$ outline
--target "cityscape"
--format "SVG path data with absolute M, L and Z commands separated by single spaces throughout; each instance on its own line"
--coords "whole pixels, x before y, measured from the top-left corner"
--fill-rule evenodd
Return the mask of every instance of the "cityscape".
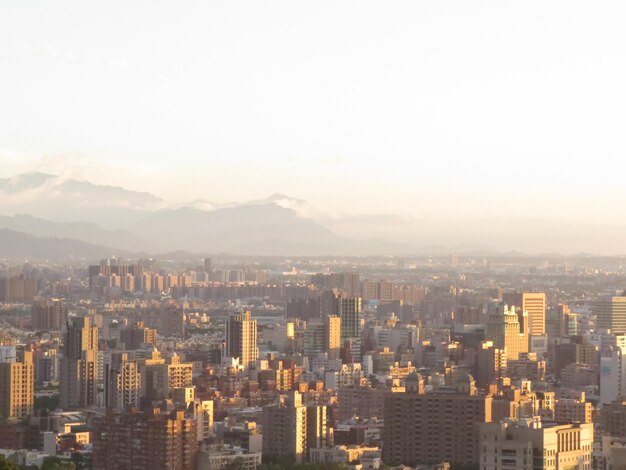
M 541 1 L 287 0 L 55 0 L 3 0 L 0 11 L 0 470 L 626 470 L 626 221 L 624 217 L 626 158 L 626 2 Z
M 625 274 L 620 257 L 545 257 L 452 255 L 427 257 L 238 257 L 222 255 L 191 262 L 180 260 L 105 258 L 94 264 L 4 263 L 0 285 L 2 344 L 0 348 L 0 448 L 6 459 L 25 468 L 166 468 L 170 469 L 337 468 L 374 469 L 398 468 L 441 469 L 619 468 L 626 463 L 625 336 L 626 316 Z

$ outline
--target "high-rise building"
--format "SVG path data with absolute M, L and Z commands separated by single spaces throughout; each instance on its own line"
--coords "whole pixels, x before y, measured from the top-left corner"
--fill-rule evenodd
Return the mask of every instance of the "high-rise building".
M 335 359 L 339 358 L 341 345 L 341 318 L 338 316 L 329 316 L 324 317 L 324 347 L 329 359 Z
M 394 299 L 394 286 L 392 282 L 385 280 L 374 281 L 364 280 L 362 284 L 362 288 L 363 298 L 366 300 L 378 300 L 382 304 L 391 303 Z
M 293 456 L 298 464 L 306 459 L 310 448 L 323 446 L 327 444 L 327 406 L 303 406 L 301 395 L 297 392 L 290 392 L 289 395 L 279 395 L 279 400 L 276 404 L 264 407 L 263 412 L 263 455 L 269 457 Z
M 599 297 L 596 301 L 593 310 L 597 318 L 597 325 L 599 329 L 608 330 L 615 334 L 626 333 L 626 291 L 620 291 L 613 294 L 606 294 Z
M 506 349 L 507 360 L 518 360 L 520 353 L 529 352 L 529 340 L 527 330 L 526 312 L 523 312 L 521 322 L 514 306 L 510 308 L 503 303 L 498 304 L 490 304 L 489 309 L 486 337 L 493 342 L 494 347 L 501 349 Z
M 233 358 L 238 358 L 242 366 L 246 367 L 251 363 L 258 359 L 257 335 L 257 321 L 252 319 L 250 310 L 237 314 L 231 315 L 228 320 L 226 327 L 226 355 Z
M 328 353 L 328 359 L 338 359 L 340 355 L 341 343 L 341 317 L 328 315 L 323 320 L 319 319 L 314 319 L 309 322 L 304 335 L 304 354 L 311 359 L 316 357 L 321 353 Z
M 539 417 L 513 420 L 505 420 L 499 423 L 486 423 L 481 425 L 480 436 L 480 470 L 527 470 L 537 468 L 549 470 L 566 469 L 591 469 L 591 463 L 594 435 L 593 424 L 586 424 L 576 423 L 570 424 L 542 423 Z
M 343 353 L 354 361 L 359 362 L 361 361 L 362 307 L 362 299 L 359 297 L 338 297 L 336 301 L 337 303 L 337 314 L 340 318 L 341 326 L 341 343 L 344 350 L 347 344 L 350 346 L 350 350 Z
M 22 274 L 23 275 L 14 276 L 6 278 L 0 278 L 0 301 L 5 302 L 20 302 L 31 301 L 34 299 L 37 289 L 35 279 L 29 277 Z
M 61 360 L 60 389 L 60 397 L 59 406 L 64 409 L 88 407 L 97 404 L 98 354 L 98 328 L 91 325 L 89 317 L 75 317 L 68 320 L 64 341 L 63 356 Z
M 151 359 L 146 359 L 140 369 L 145 377 L 145 392 L 147 397 L 152 400 L 171 398 L 175 389 L 191 387 L 193 380 L 193 365 L 190 363 L 183 363 L 175 352 L 165 360 L 161 358 L 158 352 L 154 351 Z
M 155 329 L 145 327 L 144 322 L 137 322 L 135 325 L 124 328 L 120 331 L 120 340 L 124 348 L 130 350 L 135 350 L 140 348 L 144 345 L 150 345 L 155 346 L 157 341 L 157 330 Z
M 503 293 L 502 300 L 510 306 L 514 306 L 519 312 L 527 313 L 529 322 L 528 333 L 534 336 L 541 336 L 546 334 L 546 298 L 545 293 L 535 292 L 525 292 L 521 293 Z
M 20 350 L 16 353 L 14 362 L 11 357 L 5 356 L 6 361 L 0 363 L 0 419 L 9 420 L 23 420 L 29 417 L 33 413 L 34 405 L 34 369 L 32 352 Z
M 141 413 L 133 411 L 123 413 L 110 411 L 106 415 L 94 418 L 92 437 L 93 442 L 92 465 L 93 470 L 137 470 L 141 469 L 162 470 L 196 470 L 198 449 L 196 424 L 192 418 L 186 418 L 183 412 L 164 414 L 157 408 L 150 413 Z
M 63 329 L 67 319 L 67 306 L 64 300 L 60 299 L 54 299 L 46 298 L 44 299 L 37 299 L 33 304 L 31 312 L 31 317 L 32 329 L 37 330 L 50 330 L 59 331 Z
M 383 461 L 389 465 L 400 465 L 435 464 L 446 461 L 461 467 L 477 466 L 479 462 L 479 423 L 491 422 L 491 396 L 481 394 L 477 391 L 473 378 L 468 374 L 458 377 L 456 386 L 440 387 L 432 391 L 426 392 L 423 378 L 418 373 L 412 373 L 406 379 L 406 392 L 387 392 L 384 403 Z
M 476 363 L 476 381 L 478 386 L 485 389 L 497 379 L 505 375 L 507 370 L 507 357 L 506 350 L 494 347 L 493 341 L 482 341 L 477 348 Z
M 341 339 L 355 338 L 356 337 L 360 338 L 362 329 L 361 322 L 361 316 L 362 306 L 361 298 L 357 297 L 341 297 L 337 299 L 338 306 L 337 311 L 338 315 L 341 319 Z
M 142 386 L 141 375 L 137 361 L 131 360 L 128 353 L 124 352 L 114 352 L 111 359 L 111 363 L 105 365 L 104 381 L 105 385 L 105 406 L 121 410 L 133 407 L 139 407 L 142 394 Z

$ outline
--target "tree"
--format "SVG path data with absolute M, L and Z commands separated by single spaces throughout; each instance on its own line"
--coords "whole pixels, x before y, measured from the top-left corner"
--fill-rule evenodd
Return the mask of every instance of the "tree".
M 76 470 L 76 466 L 73 462 L 61 459 L 57 457 L 48 457 L 44 459 L 44 461 L 41 470 Z
M 245 466 L 244 465 L 244 459 L 241 457 L 236 457 L 236 458 L 229 462 L 224 466 L 224 470 L 244 470 Z
M 0 470 L 19 470 L 19 467 L 14 464 L 8 460 L 3 456 L 0 455 Z

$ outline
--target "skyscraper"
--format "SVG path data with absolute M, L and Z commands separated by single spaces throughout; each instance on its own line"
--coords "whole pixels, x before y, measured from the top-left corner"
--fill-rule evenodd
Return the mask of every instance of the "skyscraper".
M 142 393 L 142 379 L 137 361 L 130 359 L 129 354 L 125 352 L 113 352 L 112 357 L 111 364 L 105 364 L 105 406 L 122 410 L 127 408 L 139 406 Z
M 622 333 L 626 333 L 626 292 L 622 291 L 618 291 L 613 294 L 606 294 L 599 297 L 595 303 L 593 310 L 596 315 L 598 328 L 605 330 L 611 330 L 613 334 Z
M 34 404 L 34 373 L 33 356 L 31 351 L 17 351 L 14 362 L 12 357 L 6 356 L 6 362 L 0 362 L 0 419 L 13 420 L 22 420 L 33 414 Z
M 338 359 L 340 355 L 341 343 L 341 317 L 328 315 L 322 320 L 318 319 L 313 319 L 309 321 L 304 336 L 304 354 L 311 359 L 316 357 L 321 353 L 326 352 L 329 359 Z
M 341 333 L 340 337 L 342 346 L 348 344 L 350 345 L 350 357 L 357 362 L 361 362 L 361 339 L 362 327 L 361 323 L 362 307 L 362 299 L 359 297 L 339 297 L 336 299 L 337 305 L 337 311 L 340 318 L 341 326 Z
M 250 311 L 246 311 L 238 314 L 231 315 L 228 320 L 226 327 L 226 356 L 240 359 L 240 364 L 245 367 L 258 359 L 257 336 L 257 320 L 252 320 Z
M 525 292 L 521 293 L 504 293 L 502 298 L 504 302 L 510 306 L 514 306 L 518 312 L 527 312 L 529 324 L 528 333 L 532 336 L 538 336 L 545 335 L 546 331 L 545 321 L 546 313 L 546 298 L 545 293 L 537 292 Z
M 64 409 L 91 406 L 97 403 L 98 353 L 98 328 L 91 325 L 90 319 L 86 317 L 75 317 L 68 320 L 64 341 L 63 356 L 61 360 L 60 393 L 59 406 Z
M 486 337 L 493 342 L 494 347 L 502 350 L 506 348 L 506 354 L 507 360 L 518 360 L 520 353 L 529 351 L 529 341 L 527 331 L 526 311 L 522 313 L 522 322 L 521 322 L 514 306 L 510 308 L 502 303 L 498 304 L 491 304 L 489 310 Z
M 327 433 L 327 406 L 303 406 L 301 395 L 297 392 L 292 392 L 287 395 L 281 395 L 277 404 L 264 407 L 263 412 L 263 455 L 270 457 L 293 456 L 299 464 L 307 457 L 309 449 L 313 447 L 320 447 L 326 445 Z

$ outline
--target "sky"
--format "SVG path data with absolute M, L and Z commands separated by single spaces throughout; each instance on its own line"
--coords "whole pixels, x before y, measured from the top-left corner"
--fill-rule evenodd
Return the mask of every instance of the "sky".
M 360 214 L 396 213 L 417 216 L 536 216 L 605 223 L 624 209 L 626 157 L 626 1 L 370 1 L 366 0 L 270 1 L 34 1 L 6 0 L 0 6 L 0 177 L 37 169 L 150 192 L 177 203 L 197 199 L 221 202 L 257 199 L 277 192 L 308 201 L 331 212 Z

